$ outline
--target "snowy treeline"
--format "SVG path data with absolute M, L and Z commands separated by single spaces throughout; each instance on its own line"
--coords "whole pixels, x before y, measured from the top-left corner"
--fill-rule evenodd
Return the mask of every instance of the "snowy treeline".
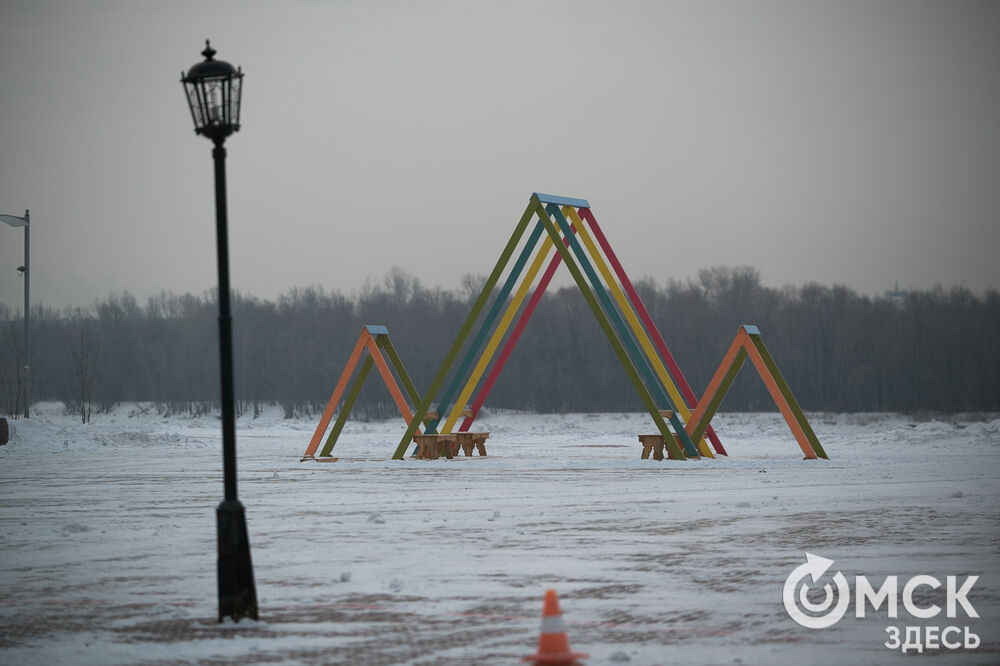
M 660 286 L 646 279 L 636 287 L 695 391 L 701 395 L 742 322 L 756 325 L 804 409 L 836 411 L 1000 411 L 1000 294 L 993 290 L 978 296 L 965 289 L 914 292 L 895 298 L 870 298 L 840 286 L 764 287 L 754 268 L 714 268 L 701 271 L 697 279 Z M 294 289 L 273 302 L 235 294 L 234 319 L 237 394 L 241 411 L 254 413 L 263 404 L 281 403 L 288 414 L 314 412 L 323 408 L 364 323 L 385 324 L 418 390 L 429 386 L 479 291 L 483 279 L 468 277 L 458 291 L 427 288 L 398 269 L 349 296 L 315 287 Z M 162 412 L 213 410 L 219 393 L 215 295 L 160 294 L 141 306 L 131 294 L 112 294 L 89 307 L 58 311 L 40 306 L 32 309 L 31 388 L 32 400 L 60 400 L 87 420 L 90 408 L 98 412 L 122 401 L 154 401 Z M 572 286 L 545 296 L 488 400 L 486 408 L 549 411 L 642 411 L 642 404 L 580 293 Z M 19 410 L 19 368 L 23 366 L 21 311 L 0 304 L 0 412 L 12 414 Z M 749 365 L 740 375 L 722 408 L 729 410 L 772 409 L 770 398 Z M 374 372 L 355 409 L 360 417 L 383 417 L 396 410 Z

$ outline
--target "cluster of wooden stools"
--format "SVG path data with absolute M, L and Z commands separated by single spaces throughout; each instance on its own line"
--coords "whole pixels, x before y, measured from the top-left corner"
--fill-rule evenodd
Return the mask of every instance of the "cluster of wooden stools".
M 446 434 L 424 434 L 414 435 L 414 440 L 417 444 L 417 458 L 435 460 L 442 456 L 450 460 L 458 455 L 460 449 L 467 456 L 472 457 L 474 447 L 480 456 L 486 456 L 485 441 L 489 436 L 490 432 L 458 432 Z
M 442 456 L 450 460 L 459 454 L 460 449 L 468 458 L 473 455 L 474 448 L 480 456 L 486 456 L 485 441 L 489 438 L 490 432 L 461 432 L 442 434 L 420 434 L 414 435 L 413 440 L 417 445 L 416 458 L 421 459 L 435 460 Z M 424 416 L 425 421 L 437 420 L 441 417 L 437 410 L 430 410 Z M 465 418 L 474 418 L 474 413 L 467 405 L 460 414 Z

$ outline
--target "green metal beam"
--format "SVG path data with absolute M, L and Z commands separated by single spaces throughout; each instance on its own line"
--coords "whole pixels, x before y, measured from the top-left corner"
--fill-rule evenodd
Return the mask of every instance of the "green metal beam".
M 333 448 L 342 430 L 358 396 L 374 364 L 372 357 L 368 354 L 362 364 L 341 409 L 333 428 L 319 456 L 324 457 L 330 456 Z
M 678 415 L 676 407 L 671 401 L 664 388 L 655 376 L 645 356 L 640 350 L 630 331 L 626 326 L 621 314 L 609 296 L 580 243 L 558 206 L 550 203 L 546 208 L 547 212 L 555 218 L 567 239 L 583 270 L 589 278 L 595 295 L 604 309 L 605 315 L 616 331 L 618 339 L 622 342 L 633 365 L 645 380 L 645 387 L 660 401 L 660 405 L 670 410 L 672 414 L 670 420 L 687 454 L 692 457 L 700 456 L 698 449 L 687 433 L 683 423 Z
M 536 211 L 585 299 L 623 366 L 662 435 L 666 446 L 672 457 L 682 460 L 687 457 L 677 444 L 669 428 L 661 415 L 657 406 L 620 341 L 614 331 L 609 320 L 601 308 L 569 250 L 565 245 L 562 237 L 540 201 L 533 196 L 533 203 L 536 207 Z
M 801 408 L 764 344 L 761 335 L 750 333 L 749 338 L 760 355 L 771 374 L 779 390 L 795 416 L 796 420 L 816 454 L 820 458 L 828 459 L 827 455 L 807 420 Z
M 525 211 L 475 302 L 465 322 L 427 391 L 420 402 L 408 427 L 394 454 L 392 459 L 402 459 L 420 424 L 441 387 L 472 328 L 524 233 L 536 209 L 541 207 L 534 196 Z
M 478 332 L 469 346 L 462 361 L 442 395 L 437 410 L 440 416 L 445 415 L 461 383 L 466 377 L 473 362 L 483 348 L 485 341 L 501 311 L 507 304 L 507 299 L 521 274 L 528 260 L 533 253 L 544 230 L 542 223 L 537 222 L 505 282 L 484 319 Z M 425 434 L 434 434 L 441 418 L 428 420 Z
M 748 355 L 745 349 L 740 348 L 722 381 L 716 391 L 712 396 L 704 414 L 703 414 L 691 436 L 692 440 L 699 441 L 703 437 L 711 420 L 715 415 L 728 391 L 742 367 Z
M 412 380 L 408 374 L 395 348 L 388 335 L 380 335 L 376 337 L 376 345 L 385 351 L 389 358 L 390 362 L 394 368 L 410 398 L 412 404 L 415 406 L 420 402 L 421 398 Z

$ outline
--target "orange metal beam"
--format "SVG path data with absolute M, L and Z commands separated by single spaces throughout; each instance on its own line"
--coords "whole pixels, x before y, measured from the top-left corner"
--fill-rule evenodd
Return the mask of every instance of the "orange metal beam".
M 396 381 L 382 355 L 374 339 L 369 334 L 366 344 L 367 348 L 404 419 L 408 423 L 412 420 L 413 414 L 408 405 Z M 416 434 L 420 432 L 418 427 Z
M 700 400 L 695 407 L 686 426 L 689 436 L 693 436 L 696 431 L 705 431 L 701 426 L 701 420 L 710 421 L 714 414 L 705 414 L 714 401 L 717 409 L 719 401 L 714 400 L 730 369 L 736 361 L 746 338 L 745 333 L 741 328 L 723 359 Z
M 342 373 L 321 418 L 316 430 L 302 459 L 313 457 L 332 418 L 338 404 L 346 388 L 356 366 L 359 361 L 368 341 L 373 337 L 368 333 L 367 329 L 363 329 Z
M 741 327 L 701 399 L 695 407 L 685 428 L 692 439 L 700 438 L 714 416 L 731 384 L 747 357 L 749 357 L 807 459 L 826 458 L 826 454 L 819 445 L 818 440 L 810 440 L 811 429 L 777 368 L 770 365 L 757 347 L 751 334 L 756 335 L 760 345 L 759 332 L 755 326 L 746 325 Z M 820 450 L 819 456 L 811 441 L 815 441 Z
M 818 457 L 798 421 L 794 412 L 779 387 L 766 364 L 747 334 L 741 328 L 741 332 L 745 339 L 744 348 L 786 421 L 807 459 L 814 459 Z

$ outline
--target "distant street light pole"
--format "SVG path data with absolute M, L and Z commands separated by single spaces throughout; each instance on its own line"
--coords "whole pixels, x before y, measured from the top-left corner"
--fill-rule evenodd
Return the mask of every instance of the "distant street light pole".
M 13 227 L 24 227 L 24 265 L 17 268 L 22 273 L 24 280 L 24 381 L 23 385 L 24 395 L 24 418 L 29 419 L 29 404 L 30 400 L 29 385 L 30 368 L 29 345 L 29 318 L 30 242 L 30 213 L 27 209 L 23 217 L 0 214 L 0 220 Z
M 232 324 L 230 300 L 225 162 L 226 152 L 223 145 L 227 137 L 241 128 L 239 122 L 243 73 L 226 62 L 214 59 L 216 52 L 206 39 L 206 47 L 202 52 L 205 60 L 194 65 L 181 78 L 194 123 L 195 132 L 214 141 L 214 150 L 218 284 L 222 425 L 225 497 L 217 508 L 219 622 L 228 616 L 236 622 L 245 617 L 257 619 L 258 610 L 244 507 L 237 498 L 235 411 L 233 380 Z

